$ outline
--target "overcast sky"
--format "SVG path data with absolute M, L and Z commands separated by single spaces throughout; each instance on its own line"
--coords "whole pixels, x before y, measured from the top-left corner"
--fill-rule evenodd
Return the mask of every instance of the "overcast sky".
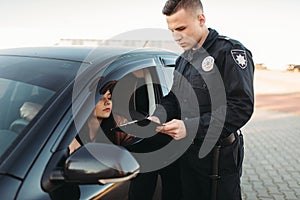
M 6 48 L 24 46 L 37 46 L 52 45 L 58 42 L 61 38 L 68 39 L 108 39 L 138 29 L 167 29 L 165 17 L 160 13 L 165 1 L 161 0 L 137 0 L 117 1 L 95 0 L 11 0 L 8 1 L 0 0 L 0 48 Z M 250 0 L 203 0 L 204 8 L 208 26 L 214 28 L 220 33 L 241 41 L 247 47 L 252 51 L 256 63 L 261 62 L 265 63 L 274 67 L 280 67 L 285 64 L 297 62 L 300 63 L 300 56 L 299 49 L 300 43 L 299 34 L 300 0 Z

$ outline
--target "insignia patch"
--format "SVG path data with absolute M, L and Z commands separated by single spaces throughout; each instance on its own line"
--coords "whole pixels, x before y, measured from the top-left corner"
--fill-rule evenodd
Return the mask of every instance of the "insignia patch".
M 231 54 L 233 58 L 236 63 L 240 68 L 245 69 L 247 66 L 247 60 L 246 51 L 244 50 L 234 49 L 236 50 L 231 50 Z
M 202 69 L 206 72 L 208 72 L 212 70 L 214 65 L 214 58 L 211 56 L 209 56 L 205 58 L 202 62 Z

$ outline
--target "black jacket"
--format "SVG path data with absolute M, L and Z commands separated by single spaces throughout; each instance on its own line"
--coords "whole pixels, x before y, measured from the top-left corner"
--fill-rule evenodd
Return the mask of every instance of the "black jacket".
M 253 112 L 254 102 L 253 81 L 254 67 L 251 52 L 247 49 L 239 42 L 224 36 L 220 36 L 217 31 L 209 28 L 209 34 L 206 40 L 200 49 L 186 51 L 177 59 L 174 74 L 173 86 L 170 93 L 162 100 L 161 104 L 165 109 L 167 113 L 167 121 L 175 118 L 184 120 L 186 127 L 188 136 L 191 140 L 195 138 L 204 139 L 210 128 L 209 137 L 218 138 L 223 138 L 240 129 L 250 118 Z M 156 110 L 154 115 L 160 116 L 164 112 L 161 110 Z

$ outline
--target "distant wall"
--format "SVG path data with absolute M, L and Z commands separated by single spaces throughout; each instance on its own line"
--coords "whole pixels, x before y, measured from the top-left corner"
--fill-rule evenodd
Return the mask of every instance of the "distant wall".
M 166 49 L 177 53 L 181 53 L 182 51 L 180 47 L 173 41 L 169 40 L 164 41 L 156 40 L 107 40 L 87 39 L 61 39 L 57 45 L 65 46 L 68 45 L 74 45 L 95 46 L 120 46 L 129 47 L 144 48 L 149 47 Z

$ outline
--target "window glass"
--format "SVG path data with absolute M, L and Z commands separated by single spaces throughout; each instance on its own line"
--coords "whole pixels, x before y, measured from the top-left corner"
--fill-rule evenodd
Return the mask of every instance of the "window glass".
M 77 139 L 73 140 L 69 148 L 71 153 L 82 145 L 79 143 L 85 144 L 91 142 L 110 142 L 106 139 L 109 139 L 112 143 L 123 146 L 131 142 L 131 138 L 125 134 L 119 133 L 115 135 L 111 132 L 113 128 L 122 124 L 135 120 L 144 118 L 149 115 L 151 104 L 155 105 L 155 98 L 151 74 L 149 68 L 143 68 L 129 73 L 117 80 L 112 79 L 110 80 L 100 79 L 98 91 L 101 95 L 100 99 L 94 104 L 96 104 L 89 113 L 89 116 L 85 116 L 86 120 L 78 134 Z M 101 81 L 106 81 L 102 85 Z
M 3 95 L 7 89 L 7 88 L 9 84 L 9 80 L 2 79 L 2 81 L 0 81 L 0 97 L 1 99 Z
M 162 84 L 161 84 L 163 95 L 164 96 L 165 96 L 170 92 L 173 82 L 173 76 L 174 68 L 172 67 L 164 67 L 166 68 L 162 68 L 162 73 L 158 73 L 159 77 L 160 80 Z
M 14 140 L 37 114 L 41 109 L 46 102 L 51 98 L 54 93 L 55 92 L 38 86 L 29 84 L 22 82 L 0 78 L 1 95 L 0 98 L 0 157 Z

